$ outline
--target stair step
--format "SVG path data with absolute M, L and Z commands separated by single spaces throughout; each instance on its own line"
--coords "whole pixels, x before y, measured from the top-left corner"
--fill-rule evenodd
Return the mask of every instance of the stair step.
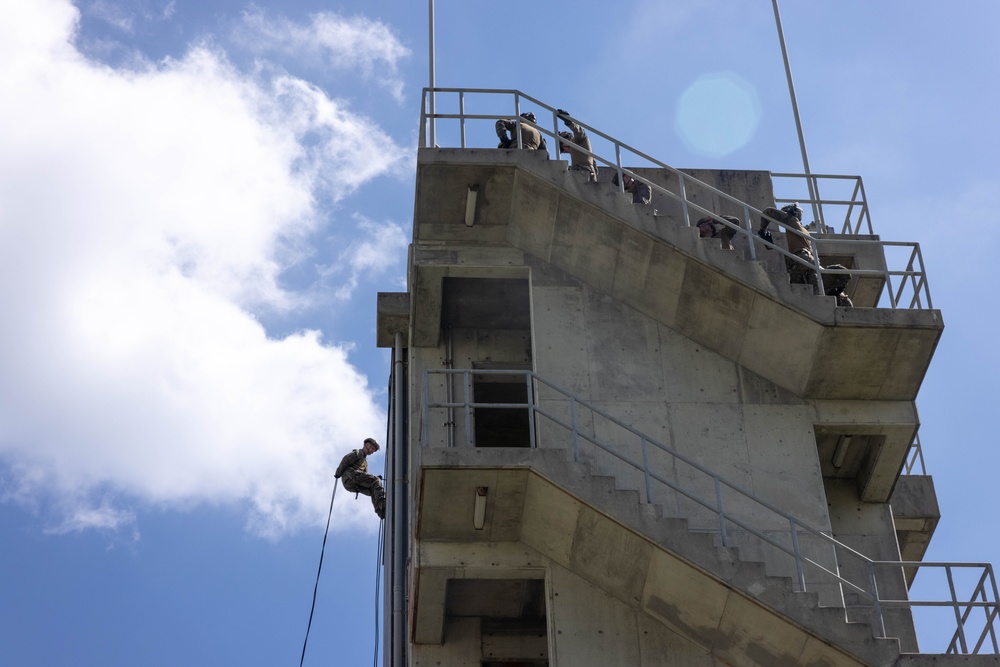
M 569 450 L 555 450 L 567 457 L 564 461 L 574 473 L 587 476 L 586 498 L 581 498 L 662 547 L 724 581 L 735 589 L 793 620 L 817 636 L 830 638 L 831 631 L 835 636 L 832 642 L 855 655 L 873 659 L 872 664 L 892 665 L 899 655 L 899 641 L 892 638 L 876 638 L 870 622 L 849 620 L 844 606 L 821 606 L 819 593 L 815 591 L 796 591 L 792 577 L 768 574 L 764 562 L 742 558 L 738 547 L 719 545 L 719 533 L 691 530 L 687 518 L 664 516 L 662 505 L 642 503 L 639 491 L 616 488 L 616 477 L 595 472 L 596 463 L 571 463 Z

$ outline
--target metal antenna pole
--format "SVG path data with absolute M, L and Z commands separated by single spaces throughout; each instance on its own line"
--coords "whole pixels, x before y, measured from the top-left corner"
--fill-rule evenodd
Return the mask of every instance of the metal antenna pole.
M 429 0 L 428 7 L 429 17 L 428 21 L 429 27 L 429 86 L 431 90 L 429 103 L 430 121 L 430 147 L 436 146 L 435 91 L 435 45 L 434 22 L 434 0 Z
M 825 224 L 822 219 L 822 212 L 816 187 L 810 171 L 802 127 L 799 114 L 789 61 L 778 8 L 777 0 L 772 0 L 774 14 L 786 75 L 802 158 L 805 173 L 814 217 L 819 231 L 825 230 Z

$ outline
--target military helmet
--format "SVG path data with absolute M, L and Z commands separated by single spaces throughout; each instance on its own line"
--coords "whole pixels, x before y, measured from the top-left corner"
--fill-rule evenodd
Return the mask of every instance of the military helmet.
M 536 123 L 536 118 L 534 114 L 531 112 L 525 112 L 520 114 L 522 118 L 524 118 L 532 123 Z
M 797 203 L 792 203 L 794 204 L 789 204 L 781 208 L 782 211 L 795 217 L 800 221 L 803 217 L 803 212 Z

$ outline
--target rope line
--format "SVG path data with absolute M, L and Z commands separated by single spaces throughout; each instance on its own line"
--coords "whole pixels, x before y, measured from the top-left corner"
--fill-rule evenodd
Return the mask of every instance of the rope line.
M 329 530 L 337 487 L 340 479 L 335 479 L 326 526 L 321 551 L 310 611 L 300 662 L 300 667 L 304 664 L 305 653 L 314 613 L 316 603 L 318 587 Z

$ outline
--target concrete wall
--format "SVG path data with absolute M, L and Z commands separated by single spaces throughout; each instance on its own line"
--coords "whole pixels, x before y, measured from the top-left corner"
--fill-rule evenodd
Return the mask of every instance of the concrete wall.
M 669 326 L 609 295 L 607 265 L 591 261 L 594 277 L 574 278 L 547 261 L 485 238 L 467 247 L 456 244 L 452 260 L 430 256 L 424 261 L 441 263 L 425 273 L 427 291 L 438 275 L 497 276 L 506 271 L 530 275 L 531 332 L 487 332 L 459 328 L 452 331 L 450 353 L 444 335 L 437 346 L 427 345 L 436 327 L 427 327 L 420 347 L 410 344 L 410 408 L 417 411 L 423 394 L 423 368 L 472 367 L 478 363 L 524 365 L 612 418 L 573 403 L 557 391 L 539 387 L 541 405 L 566 423 L 573 419 L 581 437 L 574 438 L 566 428 L 542 419 L 537 426 L 539 447 L 568 450 L 578 445 L 593 474 L 614 476 L 618 487 L 638 490 L 641 499 L 661 505 L 666 516 L 685 518 L 693 531 L 719 531 L 717 515 L 669 487 L 678 484 L 715 506 L 715 482 L 679 459 L 658 450 L 616 422 L 622 422 L 826 534 L 842 535 L 863 552 L 873 549 L 877 558 L 891 558 L 896 538 L 887 504 L 860 502 L 846 491 L 850 483 L 825 486 L 815 431 L 820 401 L 806 400 L 746 368 L 753 362 L 711 350 L 679 332 L 685 325 L 680 319 Z M 549 563 L 549 648 L 552 664 L 669 664 L 722 665 L 657 622 L 614 599 L 555 563 Z M 478 665 L 465 656 L 482 649 L 482 635 L 475 621 L 459 619 L 447 622 L 444 646 L 413 646 L 414 665 Z M 737 493 L 723 493 L 724 511 L 761 529 L 783 544 L 788 544 L 788 521 Z M 729 527 L 742 559 L 764 561 L 769 574 L 794 575 L 793 564 L 773 547 L 763 545 L 740 529 Z M 429 447 L 462 446 L 467 434 L 463 415 L 439 411 L 426 420 Z M 720 331 L 719 340 L 738 340 L 724 335 L 729 320 L 711 309 L 731 297 L 713 281 L 698 312 L 703 327 Z M 803 552 L 832 570 L 838 567 L 836 553 L 819 539 L 802 538 Z M 461 389 L 436 375 L 428 388 L 432 400 L 461 399 Z M 822 604 L 844 604 L 838 587 L 819 589 Z M 896 618 L 894 631 L 907 647 L 913 633 L 903 618 Z M 557 234 L 550 254 L 601 250 L 562 245 Z M 424 423 L 418 417 L 410 420 L 411 442 L 420 444 Z M 498 208 L 476 224 L 476 234 L 486 222 L 507 223 Z M 661 481 L 650 481 L 632 464 L 646 461 Z M 587 443 L 588 437 L 615 447 L 619 458 Z M 768 351 L 780 360 L 790 353 L 787 342 Z M 421 461 L 418 448 L 410 459 L 414 480 Z M 769 205 L 758 191 L 754 205 Z M 716 208 L 710 195 L 703 205 Z
M 865 503 L 858 500 L 855 485 L 847 480 L 826 480 L 834 538 L 875 561 L 897 561 L 901 559 L 895 534 L 891 506 L 887 503 Z M 887 636 L 898 637 L 902 652 L 919 652 L 912 616 L 908 609 L 885 609 L 883 613 Z M 902 600 L 908 597 L 902 569 L 881 567 L 874 571 L 882 599 Z M 853 580 L 864 580 L 868 575 L 861 560 L 846 554 L 840 554 L 839 562 L 842 575 Z M 854 610 L 848 608 L 848 618 L 853 621 L 871 621 L 873 616 L 868 609 Z M 849 605 L 868 604 L 864 597 L 845 590 L 845 600 Z
M 610 665 L 627 665 L 639 667 L 662 667 L 682 665 L 686 667 L 722 667 L 733 663 L 725 662 L 662 623 L 630 607 L 557 564 L 542 558 L 546 572 L 548 638 L 546 648 L 525 644 L 521 658 L 547 658 L 550 665 L 573 665 L 577 667 L 606 667 Z M 484 660 L 496 657 L 490 655 L 493 646 L 484 635 L 480 618 L 450 618 L 446 622 L 443 644 L 411 644 L 411 664 L 415 667 L 479 667 Z M 490 553 L 496 572 L 521 565 L 521 561 L 505 562 L 503 548 Z M 547 655 L 537 656 L 543 649 Z M 540 556 L 534 555 L 536 565 Z

